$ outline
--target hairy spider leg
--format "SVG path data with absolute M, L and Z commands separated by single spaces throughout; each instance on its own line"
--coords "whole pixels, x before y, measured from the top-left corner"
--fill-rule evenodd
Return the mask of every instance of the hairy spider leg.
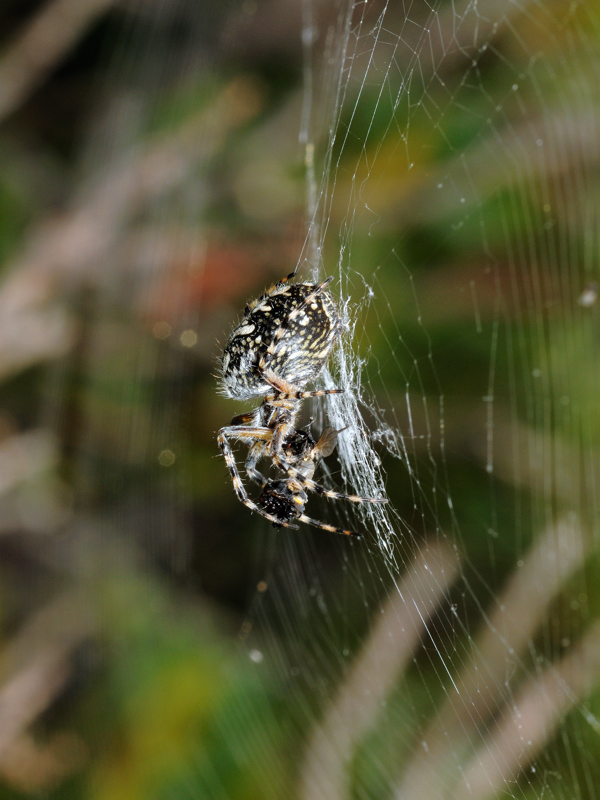
M 319 521 L 318 521 L 303 514 L 296 518 L 301 522 L 308 524 L 314 527 L 319 528 L 334 533 L 360 538 L 361 538 L 362 534 L 352 531 L 336 527 Z
M 265 401 L 272 403 L 276 401 L 289 400 L 301 400 L 344 393 L 345 389 L 325 389 L 327 390 L 301 391 L 283 391 L 268 395 L 265 397 Z M 269 380 L 263 373 L 263 376 L 267 382 L 273 385 L 271 380 Z
M 293 465 L 289 463 L 281 453 L 282 449 L 282 442 L 293 428 L 284 424 L 277 427 L 273 436 L 272 449 L 272 453 L 273 459 L 278 467 L 297 480 L 302 484 L 310 491 L 330 499 L 344 500 L 356 503 L 384 504 L 388 502 L 387 498 L 374 498 L 351 495 L 330 490 L 311 479 L 302 475 Z M 277 437 L 279 433 L 283 429 L 282 441 L 278 442 Z
M 264 294 L 268 296 L 276 289 L 281 288 L 285 285 L 296 276 L 300 264 L 297 264 L 294 270 L 286 276 L 282 278 L 268 290 Z
M 218 437 L 218 443 L 227 465 L 238 500 L 251 510 L 256 512 L 278 526 L 297 529 L 297 526 L 279 519 L 261 509 L 248 495 L 239 475 L 234 455 L 227 437 L 250 440 L 255 439 L 263 440 L 271 433 L 267 429 L 250 427 L 242 428 L 234 426 L 227 426 L 219 430 Z
M 388 498 L 375 498 L 350 495 L 330 490 L 314 481 L 310 478 L 304 476 L 284 458 L 278 458 L 275 454 L 274 444 L 273 446 L 273 457 L 278 467 L 297 480 L 309 490 L 319 495 L 331 499 L 342 500 L 355 503 L 384 504 L 388 502 Z
M 387 504 L 388 498 L 379 498 L 365 497 L 354 495 L 350 495 L 326 489 L 326 488 L 310 479 L 303 479 L 301 475 L 296 479 L 302 480 L 307 489 L 327 498 L 348 501 L 355 503 L 380 504 Z M 291 467 L 290 474 L 297 478 L 297 472 L 295 468 Z
M 294 270 L 278 282 L 282 285 L 284 285 L 294 278 L 296 276 L 299 266 L 299 264 L 297 264 Z
M 296 479 L 309 490 L 327 498 L 348 501 L 355 503 L 383 504 L 388 502 L 386 498 L 372 498 L 350 495 L 330 490 L 311 479 L 303 475 L 285 458 L 283 444 L 287 436 L 294 431 L 293 426 L 286 422 L 282 422 L 274 428 L 271 446 L 271 454 L 276 465 L 290 476 Z
M 257 468 L 257 464 L 265 453 L 266 446 L 264 441 L 259 441 L 250 447 L 245 464 L 246 473 L 251 480 L 262 488 L 266 485 L 267 480 Z
M 273 439 L 271 445 L 271 454 L 276 465 L 288 474 L 301 482 L 307 489 L 330 499 L 344 500 L 357 503 L 383 504 L 388 502 L 386 498 L 368 498 L 336 492 L 325 488 L 311 479 L 304 476 L 293 467 L 285 457 L 283 447 L 284 440 L 295 428 L 288 422 L 281 422 L 273 428 Z M 265 399 L 264 403 L 276 406 L 279 402 L 295 416 L 298 410 L 293 407 L 303 398 L 296 395 L 320 396 L 317 392 L 321 391 L 325 394 L 332 393 L 340 393 L 345 390 L 318 390 L 314 394 L 310 392 L 305 393 L 289 391 L 294 387 L 264 369 L 261 373 L 266 381 L 277 390 L 277 394 L 282 397 L 281 401 Z

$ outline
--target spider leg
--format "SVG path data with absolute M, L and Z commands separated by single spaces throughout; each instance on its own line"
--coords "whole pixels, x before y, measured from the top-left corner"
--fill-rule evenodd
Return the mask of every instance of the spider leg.
M 278 393 L 266 395 L 265 400 L 268 402 L 275 402 L 283 400 L 301 400 L 315 397 L 319 397 L 343 393 L 345 389 L 326 389 L 328 390 L 300 391 L 278 391 Z M 273 384 L 268 375 L 268 371 L 262 372 L 262 374 L 266 381 L 272 385 Z
M 256 467 L 257 464 L 264 454 L 265 448 L 264 442 L 260 441 L 256 442 L 250 449 L 245 464 L 246 473 L 251 480 L 262 488 L 266 485 L 267 480 Z
M 317 528 L 325 530 L 329 532 L 351 536 L 358 538 L 361 538 L 362 535 L 356 532 L 339 528 L 313 519 L 303 514 L 296 518 L 300 521 Z
M 331 499 L 344 500 L 356 503 L 363 503 L 382 504 L 388 502 L 386 498 L 374 498 L 362 497 L 355 495 L 349 495 L 330 490 L 317 483 L 310 478 L 303 476 L 285 457 L 283 451 L 283 443 L 286 437 L 294 430 L 292 426 L 286 423 L 282 423 L 275 428 L 273 435 L 271 446 L 271 454 L 276 465 L 290 476 L 297 480 L 310 491 Z
M 283 445 L 285 438 L 294 432 L 294 427 L 290 424 L 286 422 L 282 422 L 275 427 L 271 443 L 271 454 L 276 466 L 291 475 L 294 474 L 290 471 L 295 470 L 285 457 L 284 452 Z
M 284 285 L 292 279 L 294 278 L 298 270 L 299 264 L 297 264 L 297 265 L 293 271 L 279 281 L 280 285 Z
M 377 498 L 365 497 L 354 495 L 350 495 L 330 490 L 309 478 L 305 478 L 300 474 L 290 465 L 289 474 L 298 480 L 310 491 L 330 499 L 344 500 L 356 503 L 384 504 L 388 502 L 388 498 Z
M 252 511 L 255 511 L 276 525 L 282 527 L 297 528 L 297 526 L 281 520 L 260 508 L 248 495 L 239 475 L 234 455 L 229 442 L 228 437 L 263 439 L 267 438 L 265 434 L 271 433 L 261 428 L 242 428 L 235 426 L 229 426 L 221 429 L 218 434 L 218 443 L 230 473 L 235 492 L 239 500 Z

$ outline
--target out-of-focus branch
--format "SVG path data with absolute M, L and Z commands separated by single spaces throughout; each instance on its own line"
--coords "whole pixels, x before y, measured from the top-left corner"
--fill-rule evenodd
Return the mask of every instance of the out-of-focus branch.
M 35 653 L 30 662 L 26 665 L 0 689 L 0 760 L 11 743 L 49 706 L 52 700 L 63 687 L 69 675 L 68 656 L 69 650 L 63 646 L 54 646 Z
M 52 467 L 57 459 L 57 452 L 56 443 L 53 437 L 48 431 L 41 429 L 22 434 L 11 436 L 0 444 L 0 495 L 5 494 L 19 484 Z
M 74 323 L 62 308 L 39 308 L 28 310 L 24 309 L 18 318 L 5 316 L 0 319 L 0 379 L 27 368 L 41 361 L 60 357 L 68 352 L 74 340 Z
M 63 353 L 71 344 L 73 331 L 65 312 L 59 308 L 46 307 L 58 298 L 68 282 L 83 283 L 104 275 L 103 263 L 122 230 L 132 215 L 146 203 L 179 184 L 188 176 L 198 161 L 210 158 L 221 144 L 227 132 L 256 113 L 260 103 L 252 82 L 240 79 L 229 84 L 209 107 L 199 112 L 173 133 L 129 153 L 81 193 L 79 201 L 70 213 L 43 223 L 32 233 L 24 250 L 6 269 L 8 276 L 0 288 L 0 379 L 39 360 Z
M 527 683 L 477 753 L 461 772 L 460 780 L 452 796 L 456 800 L 462 800 L 466 797 L 474 797 L 480 800 L 495 796 L 509 783 L 513 783 L 541 749 L 557 727 L 565 713 L 583 699 L 600 682 L 600 625 L 596 624 L 585 636 L 577 648 L 558 663 L 546 669 L 540 677 Z
M 24 793 L 30 794 L 44 792 L 55 787 L 61 781 L 80 767 L 86 758 L 87 750 L 80 738 L 71 732 L 58 732 L 42 743 L 37 742 L 31 734 L 23 734 L 15 739 L 5 750 L 0 758 L 0 774 L 3 780 Z
M 433 543 L 419 553 L 415 561 L 408 569 L 400 585 L 393 590 L 389 599 L 341 689 L 309 743 L 302 772 L 300 797 L 306 800 L 340 800 L 349 796 L 348 785 L 348 767 L 356 745 L 373 724 L 381 705 L 416 649 L 428 620 L 438 607 L 457 574 L 459 565 L 454 553 L 446 543 Z
M 47 534 L 65 524 L 71 512 L 70 498 L 56 471 L 59 455 L 57 443 L 53 434 L 48 430 L 42 428 L 6 437 L 0 443 L 0 534 L 17 531 L 40 532 Z
M 81 598 L 66 594 L 42 609 L 4 650 L 0 657 L 0 671 L 6 678 L 0 689 L 0 762 L 12 745 L 41 713 L 45 711 L 64 686 L 70 674 L 69 658 L 74 649 L 93 632 L 94 624 L 92 614 Z
M 99 15 L 108 9 L 117 0 L 51 0 L 29 23 L 9 49 L 0 58 L 0 122 L 19 107 L 29 95 L 44 79 L 50 70 L 63 58 Z
M 534 545 L 524 562 L 513 575 L 475 644 L 472 656 L 465 668 L 456 678 L 446 701 L 432 724 L 420 739 L 425 745 L 417 751 L 394 796 L 400 800 L 433 800 L 447 795 L 448 785 L 454 781 L 471 736 L 502 704 L 510 691 L 505 676 L 513 672 L 519 661 L 519 656 L 541 623 L 548 605 L 564 583 L 585 562 L 586 548 L 585 536 L 576 517 L 572 515 L 546 531 Z

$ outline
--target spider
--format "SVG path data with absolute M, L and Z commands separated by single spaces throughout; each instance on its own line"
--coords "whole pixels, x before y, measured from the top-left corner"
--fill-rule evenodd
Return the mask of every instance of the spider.
M 297 527 L 289 521 L 294 519 L 329 531 L 351 535 L 351 531 L 343 530 L 309 518 L 303 512 L 309 490 L 326 497 L 360 503 L 384 503 L 385 498 L 368 498 L 339 493 L 325 488 L 313 480 L 317 460 L 332 453 L 339 434 L 328 427 L 316 443 L 308 431 L 296 430 L 295 423 L 303 399 L 341 393 L 342 389 L 304 391 L 305 386 L 315 380 L 325 366 L 335 342 L 341 331 L 341 322 L 335 303 L 327 289 L 332 277 L 319 284 L 288 282 L 296 276 L 295 271 L 269 288 L 265 293 L 245 307 L 243 318 L 228 338 L 223 352 L 220 375 L 223 394 L 236 399 L 264 398 L 259 407 L 233 418 L 230 425 L 219 430 L 218 442 L 231 476 L 235 492 L 241 502 L 279 527 Z M 258 503 L 250 499 L 239 474 L 229 440 L 242 441 L 249 449 L 245 464 L 247 476 L 263 490 Z M 287 476 L 281 481 L 268 480 L 257 470 L 257 463 L 265 456 Z

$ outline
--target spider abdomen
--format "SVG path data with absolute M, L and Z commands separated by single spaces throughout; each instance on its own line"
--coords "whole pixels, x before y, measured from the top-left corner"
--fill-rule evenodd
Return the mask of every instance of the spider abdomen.
M 221 366 L 221 380 L 224 393 L 232 398 L 245 399 L 271 392 L 271 387 L 260 374 L 259 366 L 262 362 L 264 367 L 278 378 L 295 386 L 302 386 L 316 378 L 326 363 L 341 326 L 340 319 L 335 303 L 329 292 L 323 290 L 315 294 L 316 285 L 303 283 L 281 286 L 250 304 L 243 319 L 230 335 L 224 350 Z

